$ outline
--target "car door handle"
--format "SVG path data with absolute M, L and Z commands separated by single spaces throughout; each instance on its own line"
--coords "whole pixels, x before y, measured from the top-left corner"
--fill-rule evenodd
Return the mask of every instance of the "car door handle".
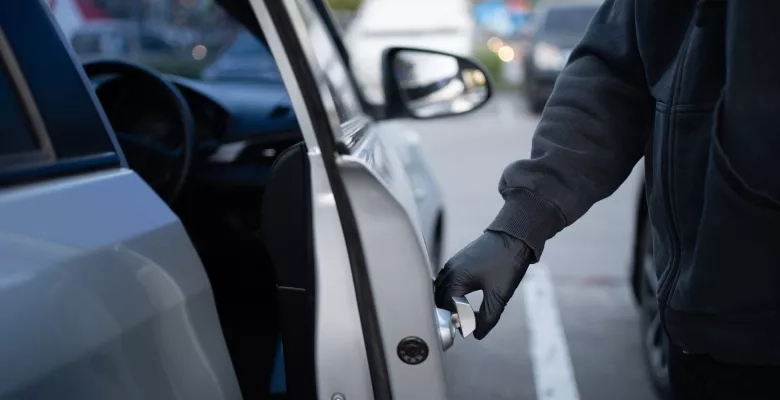
M 476 319 L 474 311 L 465 295 L 459 297 L 452 297 L 452 309 L 456 311 L 453 314 L 450 310 L 436 308 L 438 329 L 441 338 L 443 350 L 447 351 L 453 344 L 458 331 L 463 338 L 466 338 L 473 333 L 476 327 Z

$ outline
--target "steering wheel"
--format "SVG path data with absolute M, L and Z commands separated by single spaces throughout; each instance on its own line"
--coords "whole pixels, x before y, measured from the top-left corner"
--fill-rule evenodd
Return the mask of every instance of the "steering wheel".
M 134 170 L 156 191 L 159 196 L 169 204 L 174 202 L 181 190 L 189 172 L 196 146 L 195 124 L 189 106 L 179 90 L 157 72 L 143 66 L 121 60 L 96 60 L 84 63 L 83 68 L 89 78 L 108 75 L 118 75 L 120 79 L 131 79 L 136 84 L 159 95 L 155 96 L 169 104 L 176 112 L 175 123 L 161 135 L 144 134 L 146 132 L 115 132 L 117 138 L 130 168 Z

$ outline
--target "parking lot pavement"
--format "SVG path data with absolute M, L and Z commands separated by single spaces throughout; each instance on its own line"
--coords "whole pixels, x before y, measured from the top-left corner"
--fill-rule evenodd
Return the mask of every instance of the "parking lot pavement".
M 623 186 L 611 197 L 597 204 L 580 220 L 550 241 L 539 265 L 534 266 L 507 308 L 497 328 L 484 341 L 460 340 L 446 354 L 451 399 L 455 400 L 478 399 L 600 400 L 608 399 L 655 400 L 643 367 L 637 315 L 628 283 L 628 270 L 634 211 L 641 171 L 637 169 Z M 447 209 L 445 254 L 449 257 L 479 234 L 489 223 L 503 202 L 496 189 L 502 169 L 512 160 L 527 157 L 530 151 L 530 142 L 538 117 L 529 113 L 516 93 L 501 93 L 484 109 L 460 118 L 409 122 L 420 134 L 424 151 L 441 184 Z M 480 301 L 477 293 L 471 301 Z

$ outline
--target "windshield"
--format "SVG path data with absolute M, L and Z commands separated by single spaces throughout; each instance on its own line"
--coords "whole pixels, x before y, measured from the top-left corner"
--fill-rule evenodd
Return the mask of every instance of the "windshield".
M 79 54 L 99 53 L 101 46 L 101 39 L 99 35 L 91 34 L 82 34 L 80 33 L 73 36 L 71 43 L 75 51 Z
M 237 35 L 233 42 L 227 46 L 201 74 L 201 79 L 212 80 L 238 81 L 249 80 L 282 83 L 281 78 L 273 58 L 266 46 L 259 41 L 251 32 L 243 31 Z
M 549 32 L 584 33 L 591 19 L 597 10 L 596 6 L 580 6 L 576 7 L 561 7 L 553 8 L 548 11 L 542 31 Z
M 57 21 L 79 57 L 83 60 L 98 58 L 114 58 L 142 64 L 163 73 L 195 79 L 218 80 L 276 81 L 280 79 L 274 60 L 265 45 L 235 20 L 213 0 L 59 0 L 48 2 Z
M 233 44 L 229 45 L 225 51 L 225 55 L 236 56 L 248 55 L 265 57 L 266 56 L 270 57 L 270 54 L 265 46 L 262 45 L 260 41 L 256 38 L 248 31 L 244 31 L 238 35 Z

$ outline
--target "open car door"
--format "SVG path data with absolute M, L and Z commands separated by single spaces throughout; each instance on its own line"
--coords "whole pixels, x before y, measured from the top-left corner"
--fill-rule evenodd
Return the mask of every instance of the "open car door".
M 447 396 L 442 353 L 453 342 L 455 331 L 450 314 L 434 305 L 431 270 L 423 238 L 414 214 L 414 198 L 398 156 L 383 144 L 376 125 L 366 113 L 338 47 L 318 0 L 253 0 L 252 5 L 292 100 L 305 143 L 285 151 L 276 162 L 265 200 L 266 241 L 277 272 L 289 398 L 333 399 L 410 399 L 445 400 Z M 467 303 L 460 303 L 462 333 L 467 334 L 474 314 Z M 305 206 L 294 206 L 293 198 L 303 199 Z

